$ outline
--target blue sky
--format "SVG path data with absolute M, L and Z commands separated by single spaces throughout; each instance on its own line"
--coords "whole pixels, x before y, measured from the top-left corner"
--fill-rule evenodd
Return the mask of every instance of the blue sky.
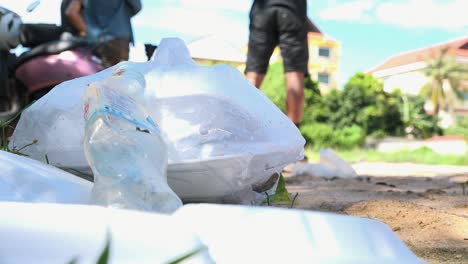
M 325 34 L 341 42 L 342 48 L 340 83 L 344 83 L 351 75 L 358 71 L 364 71 L 382 62 L 391 55 L 401 52 L 443 42 L 468 35 L 468 0 L 308 0 L 308 15 Z M 141 43 L 158 43 L 164 37 L 179 37 L 187 41 L 209 34 L 217 34 L 233 44 L 241 46 L 246 44 L 248 32 L 248 13 L 252 0 L 143 0 L 143 10 L 133 20 L 136 42 Z M 25 22 L 46 22 L 59 23 L 58 15 L 60 0 L 43 0 L 36 11 L 24 17 Z M 21 14 L 31 0 L 0 0 L 0 5 L 11 8 Z

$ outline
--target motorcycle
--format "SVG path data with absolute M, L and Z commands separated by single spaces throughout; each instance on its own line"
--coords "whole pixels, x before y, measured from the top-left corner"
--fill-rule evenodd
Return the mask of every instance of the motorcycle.
M 59 26 L 47 24 L 23 24 L 20 17 L 16 13 L 0 6 L 0 122 L 10 119 L 18 113 L 26 106 L 44 95 L 61 82 L 96 73 L 104 69 L 99 58 L 93 55 L 93 46 L 83 39 L 77 38 L 68 33 L 62 32 Z M 20 45 L 31 48 L 17 56 L 9 51 Z M 27 12 L 32 12 L 39 2 L 37 1 L 28 7 Z

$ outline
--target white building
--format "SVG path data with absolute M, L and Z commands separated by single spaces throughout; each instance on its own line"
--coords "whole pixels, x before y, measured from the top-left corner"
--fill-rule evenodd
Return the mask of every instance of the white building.
M 375 77 L 384 80 L 384 88 L 387 92 L 399 88 L 403 93 L 415 95 L 419 93 L 421 88 L 428 82 L 428 78 L 424 74 L 424 70 L 427 66 L 427 62 L 437 57 L 443 48 L 449 47 L 448 55 L 454 57 L 457 62 L 468 65 L 468 37 L 464 37 L 459 39 L 398 54 L 389 58 L 381 64 L 368 71 Z M 466 89 L 465 98 L 456 104 L 454 112 L 458 115 L 468 115 L 468 80 L 462 84 L 462 88 Z

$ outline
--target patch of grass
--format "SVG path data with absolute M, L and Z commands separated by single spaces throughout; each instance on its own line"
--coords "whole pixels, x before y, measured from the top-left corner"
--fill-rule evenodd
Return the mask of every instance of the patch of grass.
M 348 162 L 368 161 L 371 162 L 407 162 L 423 164 L 440 165 L 468 165 L 468 153 L 465 155 L 459 155 L 439 154 L 425 147 L 414 150 L 404 150 L 392 152 L 381 152 L 374 150 L 359 149 L 347 151 L 337 151 L 338 155 Z M 313 150 L 312 148 L 306 148 L 305 152 L 309 160 L 316 163 L 319 159 L 318 152 Z
M 178 257 L 178 258 L 174 260 L 169 262 L 168 264 L 176 264 L 181 263 L 190 258 L 202 252 L 207 250 L 207 248 L 205 247 L 200 247 L 200 248 L 193 250 L 193 251 L 183 255 L 184 256 Z
M 266 201 L 264 201 L 264 205 L 285 204 L 291 204 L 291 199 L 289 198 L 289 194 L 287 190 L 285 185 L 285 181 L 281 173 L 280 176 L 275 194 L 273 195 L 268 196 Z
M 0 149 L 6 151 L 10 151 L 8 148 L 8 139 L 7 137 L 8 131 L 10 128 L 14 129 L 14 127 L 12 125 L 13 122 L 18 118 L 21 113 L 22 112 L 20 112 L 16 114 L 16 115 L 9 119 L 4 121 L 2 120 L 0 120 Z
M 110 251 L 111 241 L 110 233 L 108 231 L 107 237 L 106 244 L 97 261 L 96 264 L 108 264 L 109 262 Z
M 106 242 L 105 246 L 101 252 L 96 262 L 96 264 L 106 264 L 110 263 L 110 257 L 111 237 L 110 233 L 108 230 Z M 196 255 L 203 252 L 207 250 L 207 247 L 203 246 L 200 247 L 190 252 L 183 254 L 175 259 L 167 263 L 168 264 L 177 264 L 182 263 Z M 66 264 L 75 264 L 79 263 L 79 257 L 75 257 Z
M 14 124 L 19 118 L 22 113 L 34 103 L 35 103 L 35 100 L 29 104 L 25 106 L 22 110 L 17 112 L 14 116 L 7 120 L 0 120 L 0 150 L 10 152 L 21 155 L 20 150 L 21 150 L 27 147 L 36 143 L 37 143 L 37 140 L 35 140 L 31 143 L 23 147 L 19 150 L 10 150 L 8 146 L 9 142 L 8 136 L 9 130 L 10 129 L 14 130 L 15 129 L 15 125 Z

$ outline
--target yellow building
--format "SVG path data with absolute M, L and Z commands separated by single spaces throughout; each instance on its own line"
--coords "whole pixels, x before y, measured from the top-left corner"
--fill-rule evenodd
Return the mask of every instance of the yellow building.
M 318 81 L 322 92 L 326 92 L 332 89 L 338 89 L 338 74 L 340 58 L 340 43 L 337 41 L 319 32 L 308 32 L 309 58 L 308 68 L 312 79 Z

